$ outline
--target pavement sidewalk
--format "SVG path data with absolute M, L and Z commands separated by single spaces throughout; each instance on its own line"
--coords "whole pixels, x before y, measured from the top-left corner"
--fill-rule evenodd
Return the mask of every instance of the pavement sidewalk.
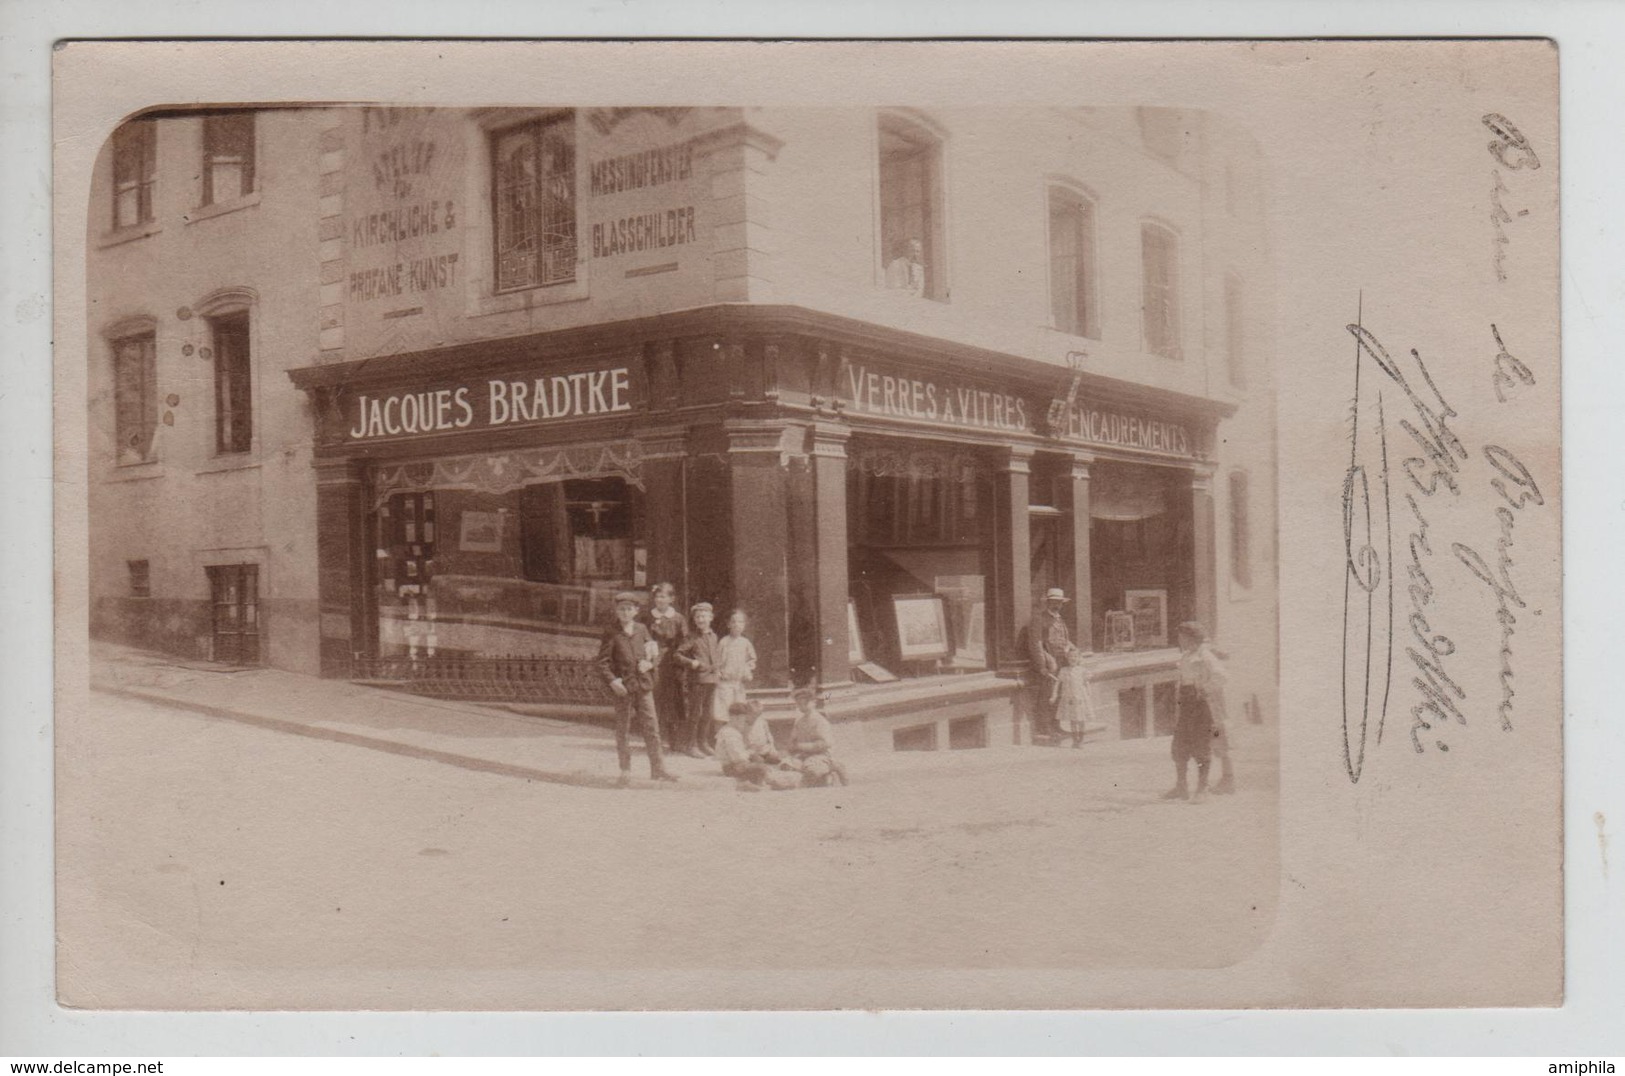
M 499 706 L 425 698 L 396 691 L 268 668 L 234 669 L 103 642 L 94 642 L 91 651 L 91 686 L 94 691 L 260 727 L 516 778 L 594 788 L 614 788 L 619 775 L 611 731 L 595 725 L 513 712 Z M 928 773 L 976 770 L 1052 759 L 1062 749 L 996 745 L 975 750 L 918 752 L 846 751 L 837 746 L 837 756 L 846 761 L 855 781 L 866 783 Z M 647 762 L 639 738 L 634 734 L 633 787 L 677 791 L 734 791 L 735 785 L 712 760 L 668 755 L 668 768 L 681 779 L 675 784 L 646 780 Z M 1165 740 L 1088 742 L 1084 749 L 1095 755 L 1164 754 Z

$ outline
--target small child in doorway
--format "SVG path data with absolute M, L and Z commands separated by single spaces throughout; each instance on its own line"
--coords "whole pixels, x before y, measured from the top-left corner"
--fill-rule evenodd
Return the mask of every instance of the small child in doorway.
M 1073 748 L 1080 748 L 1089 725 L 1095 724 L 1095 713 L 1092 701 L 1088 671 L 1082 662 L 1092 654 L 1075 647 L 1067 649 L 1066 663 L 1059 672 L 1053 698 L 1057 721 L 1063 731 L 1070 733 Z

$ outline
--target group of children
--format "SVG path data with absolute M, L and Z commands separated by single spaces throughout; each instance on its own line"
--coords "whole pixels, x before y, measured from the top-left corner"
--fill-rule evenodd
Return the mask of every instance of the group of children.
M 665 768 L 664 756 L 669 750 L 696 758 L 718 757 L 725 773 L 749 788 L 846 783 L 845 770 L 831 758 L 832 736 L 828 720 L 818 711 L 816 692 L 806 687 L 793 694 L 799 711 L 788 755 L 780 755 L 760 704 L 747 699 L 747 687 L 753 678 L 758 655 L 745 633 L 747 620 L 743 610 L 732 611 L 724 636 L 713 631 L 714 608 L 709 602 L 694 603 L 687 618 L 674 606 L 675 588 L 663 582 L 652 589 L 650 609 L 644 611 L 639 595 L 629 591 L 615 595 L 615 622 L 603 635 L 597 661 L 615 698 L 617 752 L 623 787 L 630 782 L 630 730 L 636 721 L 649 755 L 652 780 L 676 780 Z

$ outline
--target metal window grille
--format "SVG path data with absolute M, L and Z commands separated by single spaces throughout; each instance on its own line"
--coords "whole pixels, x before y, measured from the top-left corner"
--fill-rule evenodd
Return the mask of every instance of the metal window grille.
M 241 197 L 253 192 L 255 180 L 255 118 L 252 112 L 237 112 L 203 117 L 203 179 L 202 204 L 210 205 Z
M 251 364 L 247 313 L 212 319 L 216 399 L 216 453 L 236 453 L 249 451 L 252 441 L 252 409 Z
M 211 588 L 213 660 L 224 663 L 251 665 L 260 663 L 262 642 L 258 614 L 259 594 L 257 565 L 249 564 L 209 566 L 207 572 Z
M 574 114 L 567 113 L 497 133 L 492 139 L 493 202 L 496 290 L 500 292 L 573 281 L 576 275 L 577 240 Z
M 113 226 L 118 229 L 154 220 L 153 196 L 156 159 L 156 127 L 152 121 L 136 120 L 123 125 L 114 134 Z
M 1142 302 L 1145 349 L 1151 353 L 1173 358 L 1181 358 L 1177 265 L 1177 237 L 1168 229 L 1152 224 L 1142 226 L 1143 289 Z
M 123 464 L 147 462 L 153 458 L 153 446 L 157 420 L 157 403 L 154 335 L 146 334 L 118 340 L 114 345 L 115 429 L 118 463 Z

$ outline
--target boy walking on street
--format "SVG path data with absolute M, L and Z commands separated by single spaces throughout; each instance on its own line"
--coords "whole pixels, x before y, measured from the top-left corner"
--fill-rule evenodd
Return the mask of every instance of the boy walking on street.
M 631 762 L 630 730 L 635 716 L 650 760 L 651 780 L 676 781 L 665 768 L 654 698 L 654 671 L 659 649 L 645 626 L 636 621 L 641 605 L 637 594 L 622 591 L 615 598 L 615 623 L 606 630 L 601 640 L 597 662 L 613 693 L 616 709 L 615 735 L 621 787 L 629 786 Z

